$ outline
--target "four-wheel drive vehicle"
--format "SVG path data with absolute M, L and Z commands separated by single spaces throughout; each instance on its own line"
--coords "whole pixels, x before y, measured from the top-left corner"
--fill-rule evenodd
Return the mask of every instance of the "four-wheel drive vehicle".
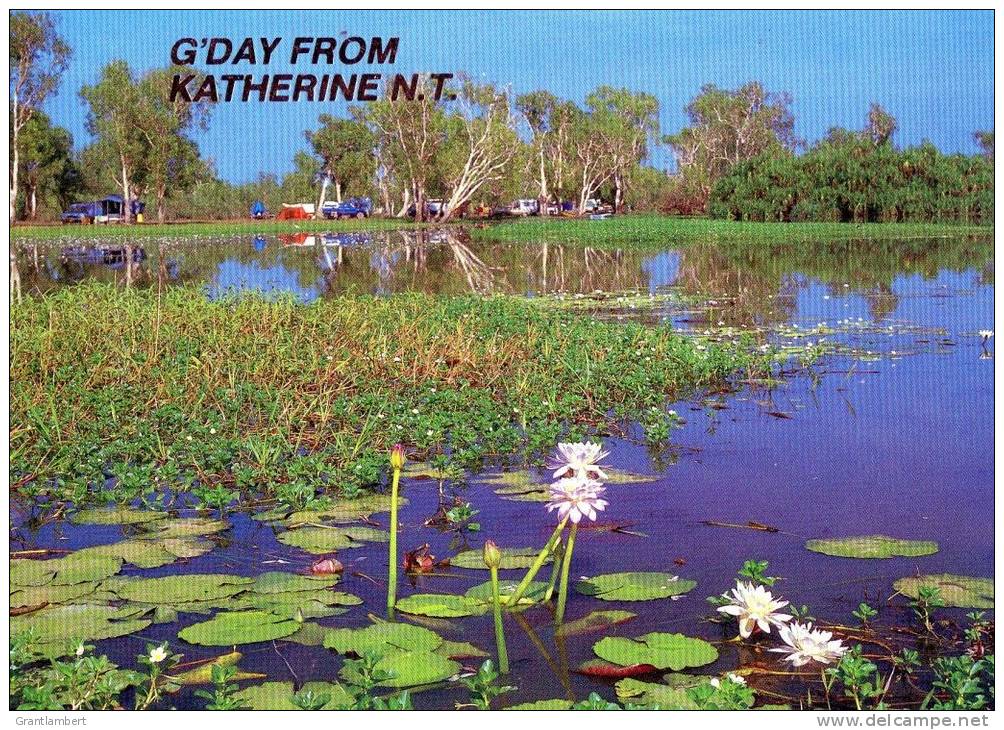
M 75 223 L 82 224 L 87 224 L 92 222 L 98 214 L 97 203 L 72 203 L 68 209 L 61 214 L 60 219 L 63 224 Z
M 345 218 L 365 218 L 370 216 L 372 211 L 372 201 L 367 197 L 365 198 L 353 198 L 347 199 L 339 203 L 332 201 L 326 201 L 321 209 L 322 215 L 326 218 L 332 219 Z
M 124 207 L 121 195 L 109 195 L 102 199 L 89 202 L 72 204 L 60 217 L 61 223 L 112 223 L 121 222 L 124 218 Z M 133 217 L 139 222 L 139 216 L 145 211 L 145 203 L 134 199 L 130 201 L 130 206 Z

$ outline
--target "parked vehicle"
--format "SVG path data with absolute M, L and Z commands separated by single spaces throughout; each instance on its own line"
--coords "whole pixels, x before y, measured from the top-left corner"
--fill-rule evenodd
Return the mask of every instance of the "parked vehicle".
M 80 202 L 71 204 L 69 208 L 61 214 L 60 219 L 63 224 L 115 223 L 124 220 L 124 211 L 123 198 L 119 195 L 109 195 L 102 199 L 89 202 Z M 135 199 L 129 202 L 133 217 L 140 221 L 146 205 L 141 201 Z
M 425 218 L 434 218 L 439 216 L 444 212 L 445 206 L 445 201 L 441 199 L 430 199 L 425 201 Z M 409 207 L 407 213 L 408 217 L 415 217 L 416 211 L 416 207 L 413 202 Z
M 321 211 L 323 216 L 328 219 L 351 218 L 356 218 L 360 219 L 369 217 L 372 212 L 372 202 L 370 198 L 366 197 L 349 198 L 339 203 L 332 201 L 326 201 L 323 205 Z
M 613 210 L 612 206 L 605 204 L 599 199 L 595 198 L 591 198 L 586 201 L 584 212 L 593 215 L 613 214 Z

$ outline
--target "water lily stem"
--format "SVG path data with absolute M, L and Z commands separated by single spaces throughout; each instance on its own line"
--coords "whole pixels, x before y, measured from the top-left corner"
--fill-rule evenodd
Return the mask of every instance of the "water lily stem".
M 559 522 L 549 539 L 537 556 L 534 562 L 526 574 L 509 600 L 509 605 L 516 606 L 525 593 L 533 579 L 537 574 L 549 555 L 553 550 L 555 544 L 568 521 L 567 517 Z
M 554 558 L 551 576 L 549 582 L 548 587 L 544 596 L 543 602 L 551 601 L 558 579 L 560 570 L 563 563 L 563 551 L 555 549 L 554 554 Z
M 565 548 L 560 581 L 558 602 L 555 617 L 555 623 L 559 625 L 562 623 L 564 615 L 567 598 L 569 572 L 577 530 L 577 523 L 573 523 L 569 533 L 567 544 Z
M 509 674 L 509 664 L 502 620 L 501 600 L 499 590 L 498 567 L 490 567 L 493 603 L 494 623 L 499 667 L 502 674 Z
M 396 602 L 397 572 L 397 538 L 398 516 L 398 495 L 401 470 L 396 468 L 393 471 L 390 507 L 390 528 L 389 551 L 388 583 L 387 596 L 387 614 L 389 619 L 394 618 L 394 609 Z

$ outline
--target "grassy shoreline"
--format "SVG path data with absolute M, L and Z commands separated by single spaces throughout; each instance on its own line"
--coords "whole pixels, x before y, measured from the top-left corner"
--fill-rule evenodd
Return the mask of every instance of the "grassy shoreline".
M 869 224 L 827 223 L 748 223 L 700 218 L 682 218 L 652 214 L 633 214 L 597 221 L 587 219 L 537 218 L 496 223 L 485 226 L 471 226 L 468 220 L 445 225 L 468 227 L 474 240 L 489 242 L 581 243 L 593 246 L 669 244 L 695 242 L 733 242 L 752 241 L 800 243 L 816 241 L 978 237 L 993 236 L 993 227 L 946 224 L 885 223 Z M 14 242 L 96 239 L 217 236 L 222 235 L 384 231 L 441 228 L 445 224 L 431 223 L 418 224 L 398 219 L 373 218 L 361 220 L 254 221 L 250 220 L 213 222 L 96 226 L 63 226 L 59 225 L 15 226 L 9 231 Z
M 622 245 L 668 245 L 695 242 L 747 242 L 788 243 L 927 238 L 993 237 L 993 227 L 936 224 L 890 223 L 862 224 L 836 223 L 752 223 L 700 218 L 679 218 L 659 215 L 640 214 L 613 217 L 605 220 L 573 219 L 529 219 L 473 230 L 472 237 L 478 241 L 514 242 L 577 243 L 599 246 Z
M 76 502 L 151 500 L 195 484 L 234 487 L 246 500 L 271 499 L 300 508 L 321 497 L 348 496 L 381 482 L 389 446 L 401 441 L 418 457 L 463 469 L 489 462 L 531 460 L 551 450 L 556 440 L 606 432 L 627 419 L 639 423 L 656 442 L 667 436 L 675 418 L 664 406 L 693 389 L 721 384 L 732 376 L 763 373 L 765 362 L 747 344 L 700 344 L 665 327 L 603 323 L 514 297 L 434 297 L 423 295 L 327 298 L 308 305 L 249 297 L 211 302 L 195 287 L 181 287 L 161 293 L 86 283 L 48 296 L 31 297 L 11 309 L 11 481 L 20 495 Z

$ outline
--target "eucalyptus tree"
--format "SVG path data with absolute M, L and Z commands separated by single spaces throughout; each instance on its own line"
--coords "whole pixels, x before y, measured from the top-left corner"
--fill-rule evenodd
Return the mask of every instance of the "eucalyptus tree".
M 137 106 L 133 111 L 136 126 L 144 141 L 144 155 L 137 165 L 142 168 L 147 186 L 154 196 L 157 220 L 163 223 L 165 219 L 165 204 L 169 195 L 189 189 L 208 174 L 207 165 L 201 160 L 197 145 L 187 134 L 195 128 L 204 129 L 208 126 L 211 108 L 208 101 L 191 102 L 178 98 L 171 100 L 169 92 L 173 71 L 165 69 L 150 72 L 139 81 L 136 91 Z
M 40 109 L 45 100 L 56 92 L 60 77 L 66 68 L 72 51 L 65 41 L 56 31 L 54 19 L 47 13 L 11 12 L 9 21 L 10 154 L 9 181 L 10 223 L 14 223 L 19 185 L 18 177 L 20 168 L 20 135 L 25 126 Z
M 70 202 L 69 197 L 81 186 L 80 171 L 73 158 L 73 141 L 69 131 L 52 125 L 47 115 L 41 112 L 35 112 L 21 130 L 18 142 L 19 148 L 18 153 L 20 168 L 19 183 L 24 189 L 23 212 L 27 219 L 37 218 L 41 200 L 50 199 L 61 209 Z
M 117 174 L 119 187 L 124 201 L 123 220 L 129 222 L 131 215 L 131 206 L 127 202 L 133 199 L 145 159 L 149 151 L 149 141 L 140 124 L 142 101 L 139 85 L 127 63 L 117 59 L 106 66 L 96 84 L 83 87 L 79 93 L 88 106 L 87 123 L 89 131 L 115 155 L 118 167 Z
M 510 164 L 513 160 L 520 144 L 508 92 L 488 84 L 478 84 L 466 79 L 462 85 L 457 104 L 457 111 L 449 116 L 450 140 L 442 159 L 447 193 L 443 213 L 444 221 L 453 218 L 485 187 L 503 179 Z
M 375 138 L 373 133 L 361 120 L 339 118 L 323 113 L 318 119 L 319 129 L 304 133 L 314 153 L 321 160 L 321 188 L 317 206 L 319 213 L 325 200 L 328 185 L 333 183 L 337 202 L 342 202 L 342 195 L 353 183 L 368 189 L 375 170 Z
M 713 185 L 735 165 L 765 153 L 777 154 L 782 150 L 794 151 L 801 143 L 794 133 L 794 118 L 790 110 L 791 99 L 788 95 L 768 92 L 761 83 L 753 81 L 733 91 L 721 89 L 714 85 L 706 85 L 686 108 L 690 124 L 678 133 L 664 138 L 674 151 L 685 181 L 706 200 Z

